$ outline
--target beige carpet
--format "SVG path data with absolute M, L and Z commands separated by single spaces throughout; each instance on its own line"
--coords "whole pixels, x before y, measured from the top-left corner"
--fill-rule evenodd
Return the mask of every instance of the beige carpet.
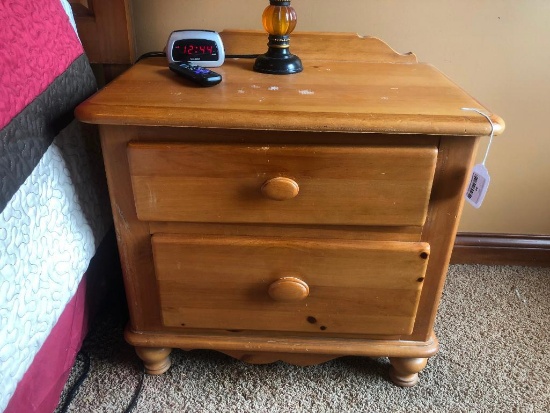
M 436 327 L 441 349 L 421 374 L 421 381 L 416 387 L 407 389 L 396 387 L 388 381 L 388 360 L 353 357 L 342 358 L 313 367 L 294 367 L 280 362 L 269 365 L 248 365 L 218 353 L 205 351 L 173 351 L 173 366 L 165 375 L 157 377 L 146 376 L 134 412 L 522 412 L 550 412 L 550 268 L 504 267 L 465 265 L 453 265 L 450 269 Z M 123 412 L 130 402 L 140 378 L 140 364 L 132 349 L 122 341 L 123 312 L 115 307 L 101 318 L 83 346 L 91 358 L 91 372 L 68 409 L 73 412 Z M 79 359 L 73 368 L 66 390 L 75 382 L 83 368 L 83 362 Z

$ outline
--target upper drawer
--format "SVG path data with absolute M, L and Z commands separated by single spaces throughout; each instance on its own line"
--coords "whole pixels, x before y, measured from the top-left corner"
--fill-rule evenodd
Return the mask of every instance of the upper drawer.
M 336 146 L 184 144 L 176 143 L 130 143 L 128 149 L 129 164 L 138 219 L 157 221 L 259 223 L 391 225 L 422 225 L 425 221 L 438 150 L 433 146 L 411 147 L 370 147 Z

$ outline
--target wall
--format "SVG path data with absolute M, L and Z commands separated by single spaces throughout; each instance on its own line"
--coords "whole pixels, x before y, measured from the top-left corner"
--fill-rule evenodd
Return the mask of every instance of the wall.
M 550 148 L 548 133 L 543 121 L 550 113 L 550 78 L 547 74 L 550 66 L 550 0 L 463 0 L 459 2 L 451 0 L 352 0 L 340 1 L 318 0 L 293 0 L 292 4 L 298 13 L 297 31 L 344 31 L 379 37 L 399 52 L 413 51 L 421 61 L 432 63 L 486 106 L 503 118 L 507 126 L 505 133 L 494 140 L 486 165 L 491 175 L 491 184 L 484 203 L 478 211 L 466 203 L 459 231 L 523 234 L 550 234 L 550 164 L 547 159 Z M 133 5 L 138 54 L 163 48 L 170 32 L 177 29 L 203 28 L 221 31 L 225 28 L 261 29 L 261 14 L 269 0 L 163 0 L 159 1 L 133 0 Z M 483 158 L 488 139 L 484 138 L 480 146 L 479 160 Z

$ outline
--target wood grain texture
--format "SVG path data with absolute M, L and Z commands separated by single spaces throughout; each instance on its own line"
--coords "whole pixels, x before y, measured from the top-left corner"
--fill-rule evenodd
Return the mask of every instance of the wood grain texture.
M 317 131 L 283 131 L 275 129 L 226 129 L 214 127 L 201 128 L 180 126 L 181 127 L 169 127 L 160 125 L 150 126 L 142 126 L 124 125 L 133 135 L 132 142 L 153 143 L 214 143 L 227 144 L 231 143 L 269 145 L 330 145 L 367 146 L 439 146 L 439 136 L 427 135 L 407 135 L 376 133 L 360 133 Z
M 413 53 L 399 54 L 380 39 L 373 37 L 363 37 L 353 33 L 320 33 L 294 32 L 291 37 L 291 51 L 302 59 L 309 60 L 331 60 L 334 55 L 345 61 L 368 63 L 417 63 L 417 58 Z M 224 46 L 226 54 L 258 54 L 266 49 L 267 36 L 265 32 L 242 30 L 225 30 L 220 33 Z M 345 42 L 347 54 L 341 54 L 341 46 Z
M 101 126 L 100 131 L 102 148 L 117 239 L 130 317 L 130 323 L 133 330 L 151 330 L 158 329 L 161 324 L 158 299 L 157 284 L 155 279 L 148 223 L 138 220 L 135 212 L 126 152 L 128 138 L 132 136 L 129 131 L 119 127 Z
M 130 323 L 125 334 L 128 342 L 138 347 L 198 349 L 215 349 L 252 362 L 262 363 L 281 359 L 302 364 L 342 355 L 394 356 L 392 375 L 399 385 L 414 385 L 427 358 L 438 352 L 433 327 L 462 208 L 464 191 L 480 137 L 491 133 L 487 120 L 475 113 L 460 110 L 471 106 L 489 112 L 432 66 L 416 63 L 415 56 L 399 56 L 380 41 L 340 35 L 306 34 L 293 39 L 293 50 L 302 56 L 305 72 L 291 76 L 271 76 L 251 72 L 251 62 L 230 59 L 220 70 L 225 80 L 215 88 L 199 89 L 170 74 L 163 59 L 148 59 L 136 65 L 78 108 L 77 118 L 101 125 L 102 142 L 130 312 Z M 239 32 L 225 35 L 231 51 L 260 41 L 259 34 Z M 349 43 L 358 51 L 347 61 L 333 61 L 321 53 Z M 505 129 L 502 120 L 493 114 L 497 135 Z
M 171 360 L 169 356 L 172 350 L 171 348 L 140 347 L 136 347 L 136 354 L 143 360 L 145 372 L 152 375 L 160 375 L 166 372 L 170 368 L 171 364 Z
M 251 364 L 267 364 L 282 361 L 291 364 L 301 366 L 306 366 L 315 365 L 329 361 L 337 357 L 334 355 L 312 354 L 275 353 L 263 352 L 231 351 L 221 351 L 225 354 L 244 362 Z
M 431 252 L 431 258 L 427 270 L 425 284 L 420 301 L 415 331 L 411 337 L 418 340 L 426 340 L 432 333 L 436 315 L 446 277 L 449 262 L 464 203 L 464 196 L 472 168 L 479 139 L 474 137 L 457 140 L 447 137 L 442 137 L 439 148 L 438 164 L 434 181 L 427 220 L 422 233 L 422 240 L 430 244 Z
M 283 302 L 303 301 L 309 294 L 309 287 L 307 283 L 299 278 L 288 276 L 284 276 L 271 283 L 268 288 L 268 293 L 269 297 L 276 301 Z
M 390 357 L 390 361 L 392 365 L 390 369 L 390 378 L 395 384 L 401 387 L 411 387 L 416 385 L 419 380 L 418 373 L 426 366 L 428 359 L 426 358 L 406 358 Z
M 135 59 L 135 48 L 133 26 L 130 8 L 131 4 L 130 0 L 70 0 L 80 39 L 91 63 L 108 64 L 132 64 Z
M 77 108 L 76 114 L 80 120 L 91 123 L 256 129 L 319 131 L 373 132 L 415 134 L 438 134 L 460 136 L 476 136 L 489 135 L 491 128 L 486 119 L 474 112 L 461 110 L 464 106 L 488 111 L 433 67 L 426 64 L 366 63 L 356 64 L 341 61 L 321 60 L 303 58 L 304 72 L 290 76 L 267 75 L 252 71 L 250 62 L 240 59 L 229 59 L 217 71 L 224 77 L 222 83 L 212 88 L 201 88 L 175 76 L 167 67 L 165 59 L 147 59 L 137 64 L 132 71 L 124 73 L 101 94 L 95 96 Z M 325 47 L 340 47 L 342 39 L 326 37 Z M 504 121 L 494 114 L 495 131 L 497 135 L 504 130 Z M 311 43 L 316 36 L 304 38 L 304 47 L 319 48 L 316 44 Z
M 186 335 L 165 333 L 161 334 L 152 332 L 146 334 L 134 332 L 127 328 L 124 335 L 128 343 L 135 346 L 150 346 L 153 341 L 159 346 L 186 349 L 206 349 L 224 351 L 305 354 L 314 354 L 344 356 L 348 355 L 378 357 L 415 357 L 428 358 L 436 354 L 439 349 L 439 343 L 433 334 L 427 341 L 387 340 L 381 338 L 377 339 L 320 337 L 313 340 L 307 337 L 300 337 L 292 336 L 267 338 L 253 334 L 221 335 L 214 332 L 207 334 L 190 334 Z
M 296 181 L 292 179 L 284 177 L 277 177 L 266 180 L 262 185 L 261 190 L 262 194 L 268 199 L 280 201 L 289 200 L 294 198 L 298 195 L 299 191 L 299 186 Z
M 156 234 L 152 237 L 156 275 L 158 280 L 164 325 L 171 326 L 260 330 L 267 330 L 332 333 L 385 334 L 409 334 L 412 330 L 419 296 L 429 255 L 429 246 L 424 243 L 413 243 L 325 240 L 228 237 L 196 237 Z M 308 296 L 298 301 L 285 301 L 273 300 L 269 293 L 271 285 L 282 278 L 290 276 L 298 278 L 308 285 Z
M 133 143 L 127 148 L 138 217 L 145 221 L 224 222 L 316 224 L 404 225 L 413 226 L 422 225 L 425 220 L 437 155 L 436 147 L 370 147 L 243 145 L 217 145 L 141 143 Z M 280 202 L 265 197 L 261 191 L 267 181 L 282 177 L 294 180 L 301 189 L 293 198 Z
M 422 228 L 418 226 L 409 226 L 387 227 L 343 226 L 303 225 L 291 224 L 287 225 L 275 224 L 233 224 L 158 222 L 151 222 L 149 226 L 151 234 L 157 233 L 176 234 L 212 235 L 278 237 L 297 237 L 319 239 L 339 239 L 358 240 L 415 242 L 420 241 Z

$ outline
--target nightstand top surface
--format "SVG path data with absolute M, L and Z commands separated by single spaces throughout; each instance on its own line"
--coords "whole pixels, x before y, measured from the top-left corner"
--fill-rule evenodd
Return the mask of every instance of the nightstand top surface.
M 84 122 L 101 124 L 299 131 L 322 131 L 403 134 L 434 134 L 464 136 L 482 136 L 491 134 L 491 127 L 486 118 L 475 112 L 461 110 L 465 107 L 474 108 L 490 115 L 495 125 L 495 134 L 500 134 L 505 128 L 501 118 L 491 113 L 439 71 L 429 64 L 417 63 L 414 55 L 398 55 L 379 39 L 326 33 L 293 35 L 290 49 L 302 59 L 304 69 L 302 73 L 291 75 L 268 75 L 252 71 L 253 59 L 226 59 L 223 66 L 211 69 L 223 75 L 222 84 L 202 89 L 168 70 L 166 58 L 150 58 L 139 62 L 77 108 L 76 117 Z M 266 36 L 255 32 L 236 32 L 236 41 L 229 32 L 223 36 L 227 54 L 252 52 L 243 49 L 242 44 L 257 51 L 259 47 L 265 48 Z M 352 49 L 354 53 L 346 57 L 352 60 L 331 60 L 339 48 Z

